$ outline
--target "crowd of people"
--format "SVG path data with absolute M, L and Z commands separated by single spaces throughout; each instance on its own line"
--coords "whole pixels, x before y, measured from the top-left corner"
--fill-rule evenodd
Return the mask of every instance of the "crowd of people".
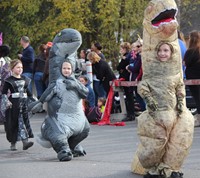
M 1 70 L 0 97 L 1 106 L 0 119 L 1 123 L 5 123 L 5 128 L 8 141 L 11 142 L 11 150 L 16 150 L 16 142 L 21 139 L 26 150 L 34 144 L 28 141 L 33 135 L 29 121 L 26 104 L 28 103 L 23 100 L 27 95 L 32 98 L 33 94 L 33 90 L 32 86 L 35 86 L 35 94 L 38 100 L 48 86 L 49 66 L 49 52 L 53 44 L 52 42 L 48 42 L 39 46 L 38 51 L 36 56 L 34 49 L 30 44 L 30 39 L 26 36 L 21 36 L 20 43 L 23 49 L 24 50 L 18 52 L 18 60 L 11 60 L 9 57 L 10 48 L 6 45 L 0 46 L 0 66 Z M 140 37 L 139 39 L 132 43 L 126 42 L 122 42 L 119 47 L 120 59 L 117 69 L 118 75 L 115 74 L 109 65 L 105 56 L 102 51 L 102 47 L 99 42 L 92 43 L 90 49 L 81 49 L 77 61 L 77 69 L 74 71 L 79 73 L 78 78 L 79 81 L 88 88 L 89 92 L 87 98 L 83 100 L 83 109 L 89 122 L 99 122 L 103 113 L 110 87 L 110 82 L 117 79 L 128 81 L 140 81 L 142 77 L 142 60 L 141 56 L 143 41 Z M 192 31 L 189 36 L 189 40 L 187 44 L 184 42 L 183 34 L 179 32 L 179 42 L 183 64 L 183 77 L 186 79 L 200 79 L 200 31 Z M 136 102 L 139 106 L 140 111 L 143 111 L 147 108 L 145 102 L 137 92 L 137 86 L 133 87 L 123 87 L 126 103 L 127 117 L 122 120 L 125 121 L 130 121 L 135 120 L 135 108 Z M 189 88 L 196 104 L 197 109 L 196 120 L 196 126 L 200 126 L 200 85 L 189 86 Z M 90 62 L 92 67 L 92 80 L 88 75 L 86 62 Z M 10 118 L 21 114 L 22 118 L 21 122 L 16 119 L 14 123 Z M 9 101 L 8 104 L 5 105 L 5 101 Z M 15 104 L 15 109 L 12 108 Z

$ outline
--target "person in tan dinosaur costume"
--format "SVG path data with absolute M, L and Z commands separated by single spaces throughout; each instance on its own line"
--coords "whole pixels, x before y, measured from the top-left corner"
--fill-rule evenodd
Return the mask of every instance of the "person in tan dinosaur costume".
M 138 93 L 145 99 L 147 106 L 147 110 L 142 113 L 138 118 L 138 133 L 141 143 L 134 158 L 133 165 L 140 164 L 141 172 L 138 172 L 135 167 L 131 169 L 135 173 L 141 173 L 145 169 L 144 178 L 182 178 L 184 174 L 179 171 L 188 153 L 192 143 L 193 138 L 194 120 L 192 115 L 186 107 L 185 100 L 185 89 L 182 76 L 182 67 L 180 54 L 180 50 L 178 45 L 177 30 L 178 24 L 176 20 L 177 8 L 176 4 L 174 0 L 151 0 L 148 5 L 144 13 L 144 17 L 143 26 L 144 24 L 143 37 L 142 61 L 143 75 L 142 80 L 138 85 Z M 166 44 L 170 56 L 168 60 L 162 60 L 159 54 L 163 44 Z

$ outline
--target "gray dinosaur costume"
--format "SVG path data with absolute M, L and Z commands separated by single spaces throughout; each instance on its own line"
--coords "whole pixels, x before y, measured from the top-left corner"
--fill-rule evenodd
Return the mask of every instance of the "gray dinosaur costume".
M 41 145 L 47 148 L 51 147 L 57 152 L 57 156 L 60 161 L 67 161 L 71 160 L 75 156 L 82 156 L 86 154 L 82 147 L 78 144 L 87 137 L 90 129 L 89 123 L 88 122 L 83 111 L 81 99 L 86 98 L 88 93 L 88 89 L 77 80 L 73 75 L 70 77 L 64 77 L 61 73 L 61 69 L 62 63 L 66 61 L 66 58 L 72 65 L 73 69 L 75 69 L 76 56 L 76 52 L 82 42 L 81 34 L 76 30 L 72 29 L 65 29 L 57 34 L 53 41 L 53 46 L 50 51 L 49 68 L 50 73 L 49 78 L 49 85 L 39 100 L 35 103 L 30 106 L 30 109 L 34 112 L 39 110 L 43 102 L 48 102 L 48 114 L 45 119 L 41 127 L 41 135 L 38 141 Z

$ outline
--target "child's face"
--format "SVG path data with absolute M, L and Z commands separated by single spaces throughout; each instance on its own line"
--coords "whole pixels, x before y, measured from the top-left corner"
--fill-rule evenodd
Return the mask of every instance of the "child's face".
M 85 54 L 83 50 L 81 50 L 80 53 L 80 58 L 85 59 Z
M 72 74 L 72 67 L 70 63 L 66 62 L 64 62 L 62 66 L 62 72 L 63 76 L 68 77 Z
M 87 83 L 87 81 L 83 78 L 79 78 L 79 81 L 84 85 L 88 84 Z
M 171 57 L 172 52 L 171 51 L 170 46 L 167 44 L 162 44 L 159 48 L 157 53 L 158 57 L 158 61 L 159 60 L 162 62 L 168 61 Z
M 21 75 L 23 71 L 23 67 L 21 63 L 18 63 L 12 70 L 13 74 L 17 75 L 17 76 Z
M 97 106 L 100 107 L 104 104 L 100 101 L 98 101 Z

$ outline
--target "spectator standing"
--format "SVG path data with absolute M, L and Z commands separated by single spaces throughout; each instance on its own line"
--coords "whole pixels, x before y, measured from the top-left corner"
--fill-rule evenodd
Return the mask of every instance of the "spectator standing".
M 189 45 L 188 49 L 185 54 L 184 59 L 184 60 L 186 67 L 185 73 L 186 75 L 186 79 L 200 79 L 200 32 L 198 31 L 191 31 L 189 37 Z M 198 85 L 190 85 L 189 88 L 196 104 L 197 110 L 197 114 L 193 117 L 195 117 L 195 126 L 200 126 L 200 86 Z
M 140 81 L 141 79 L 141 66 L 142 68 L 141 57 L 142 41 L 143 40 L 139 39 L 134 43 L 133 42 L 132 47 L 130 63 L 126 68 L 130 73 L 130 81 Z M 134 89 L 136 100 L 139 104 L 141 112 L 142 110 L 143 112 L 146 108 L 145 107 L 145 103 L 141 96 L 138 94 L 137 90 L 137 86 L 133 86 Z
M 90 52 L 87 56 L 87 57 L 92 64 L 92 70 L 94 74 L 95 76 L 96 74 L 97 79 L 99 79 L 102 84 L 104 89 L 106 93 L 106 97 L 108 95 L 110 87 L 110 81 L 114 81 L 112 80 L 116 79 L 115 75 L 106 61 L 101 59 L 101 57 L 95 52 L 94 51 Z M 106 98 L 105 96 L 104 98 Z M 97 99 L 98 101 L 98 98 Z
M 117 69 L 119 73 L 119 78 L 123 78 L 125 81 L 129 81 L 130 74 L 126 68 L 130 63 L 131 55 L 130 50 L 131 52 L 131 47 L 130 43 L 126 42 L 123 42 L 120 46 L 121 61 L 119 63 L 117 67 Z M 121 121 L 131 121 L 135 119 L 134 106 L 134 100 L 133 91 L 133 87 L 123 87 L 126 98 L 126 103 L 127 117 Z
M 35 58 L 33 66 L 34 81 L 37 93 L 37 98 L 39 99 L 40 97 L 43 93 L 46 87 L 45 88 L 45 83 L 43 81 L 43 77 L 45 65 L 46 57 L 46 52 L 47 46 L 45 44 L 41 44 L 38 49 L 39 49 L 39 55 Z
M 11 71 L 9 69 L 9 65 L 11 60 L 8 56 L 10 52 L 10 48 L 6 45 L 2 45 L 1 47 L 0 45 L 0 104 L 1 106 L 2 92 L 3 86 L 6 78 L 7 78 L 11 75 Z M 5 114 L 0 108 L 0 124 L 5 122 Z
M 21 74 L 27 77 L 31 80 L 29 87 L 30 92 L 32 93 L 32 89 L 33 73 L 33 64 L 35 56 L 34 51 L 34 50 L 30 44 L 30 40 L 28 36 L 22 36 L 20 42 L 20 43 L 23 48 L 22 54 L 18 54 L 18 56 L 22 62 L 23 66 L 23 74 Z
M 106 97 L 106 93 L 103 86 L 99 80 L 97 78 L 95 74 L 93 74 L 93 88 L 95 93 L 95 97 L 96 101 L 95 102 L 97 106 L 97 104 L 98 98 L 101 97 Z M 106 60 L 104 55 L 101 50 L 102 50 L 102 47 L 100 43 L 98 42 L 94 43 L 91 46 L 91 51 L 93 51 L 97 53 L 100 57 L 102 60 Z

